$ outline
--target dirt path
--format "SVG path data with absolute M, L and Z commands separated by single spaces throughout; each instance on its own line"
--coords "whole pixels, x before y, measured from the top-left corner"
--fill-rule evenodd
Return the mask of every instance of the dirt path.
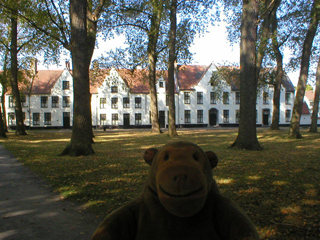
M 42 180 L 38 178 L 29 170 L 19 162 L 0 144 L 0 240 L 44 240 L 89 240 L 101 219 L 83 210 L 82 211 L 80 206 L 65 200 L 61 200 L 60 196 L 52 191 L 48 185 Z

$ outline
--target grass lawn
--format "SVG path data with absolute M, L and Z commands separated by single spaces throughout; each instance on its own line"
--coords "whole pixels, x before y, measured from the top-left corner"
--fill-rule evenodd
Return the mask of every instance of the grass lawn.
M 312 134 L 305 130 L 301 130 L 304 139 L 287 139 L 287 130 L 273 131 L 266 129 L 258 129 L 258 136 L 260 144 L 264 147 L 264 151 L 249 151 L 233 149 L 227 149 L 235 139 L 237 135 L 237 129 L 204 129 L 190 130 L 184 129 L 178 131 L 179 136 L 173 139 L 192 141 L 198 144 L 205 150 L 212 150 L 219 156 L 219 163 L 214 172 L 214 176 L 218 183 L 222 194 L 236 201 L 248 214 L 256 225 L 262 239 L 320 239 L 320 133 Z M 142 157 L 144 150 L 150 147 L 160 147 L 172 139 L 165 134 L 158 135 L 150 134 L 148 130 L 139 131 L 135 130 L 125 131 L 114 130 L 110 131 L 96 131 L 94 149 L 97 154 L 86 157 L 80 157 L 58 156 L 70 140 L 71 131 L 29 131 L 27 136 L 15 136 L 13 132 L 8 134 L 8 140 L 1 139 L 0 142 L 18 158 L 40 176 L 46 179 L 64 198 L 80 202 L 95 213 L 104 215 L 138 196 L 142 190 L 148 169 Z

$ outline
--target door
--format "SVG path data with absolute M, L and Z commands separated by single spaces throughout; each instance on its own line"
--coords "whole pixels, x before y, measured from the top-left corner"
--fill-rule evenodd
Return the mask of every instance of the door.
M 269 120 L 270 110 L 268 109 L 264 109 L 263 112 L 263 125 L 268 126 L 269 124 Z
M 70 112 L 63 112 L 63 128 L 70 128 Z
M 165 111 L 159 111 L 159 122 L 160 128 L 165 128 Z
M 125 128 L 129 128 L 130 126 L 130 114 L 126 114 L 128 113 L 124 114 L 123 115 L 123 127 Z
M 214 126 L 218 124 L 218 110 L 216 109 L 210 109 L 209 112 L 209 124 L 210 126 Z

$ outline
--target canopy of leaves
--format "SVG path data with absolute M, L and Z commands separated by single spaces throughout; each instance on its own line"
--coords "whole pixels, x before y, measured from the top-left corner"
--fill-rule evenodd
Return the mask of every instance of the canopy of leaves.
M 161 11 L 161 24 L 157 44 L 158 68 L 163 69 L 167 69 L 169 18 L 169 5 L 170 1 L 166 0 L 161 1 L 156 0 L 144 1 L 119 1 L 120 5 L 112 13 L 108 12 L 110 19 L 110 24 L 103 27 L 105 33 L 112 30 L 114 34 L 125 34 L 127 48 L 119 48 L 109 53 L 110 57 L 100 59 L 106 66 L 135 67 L 139 66 L 143 67 L 147 67 L 147 50 L 151 27 L 151 21 L 154 11 Z M 178 18 L 176 48 L 177 62 L 188 63 L 192 58 L 192 54 L 189 49 L 196 35 L 203 33 L 208 25 L 218 19 L 218 11 L 213 11 L 216 1 L 212 0 L 208 1 L 179 1 L 177 10 Z M 156 7 L 162 2 L 163 8 Z

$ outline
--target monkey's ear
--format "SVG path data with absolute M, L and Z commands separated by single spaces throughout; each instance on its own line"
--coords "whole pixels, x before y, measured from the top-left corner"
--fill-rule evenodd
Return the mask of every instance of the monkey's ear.
M 150 148 L 146 150 L 144 154 L 144 159 L 147 164 L 151 165 L 153 160 L 155 156 L 158 151 L 158 150 L 154 148 Z
M 209 160 L 211 167 L 214 168 L 216 167 L 218 163 L 218 159 L 217 155 L 213 152 L 212 151 L 208 151 L 204 153 L 207 155 L 207 156 Z

